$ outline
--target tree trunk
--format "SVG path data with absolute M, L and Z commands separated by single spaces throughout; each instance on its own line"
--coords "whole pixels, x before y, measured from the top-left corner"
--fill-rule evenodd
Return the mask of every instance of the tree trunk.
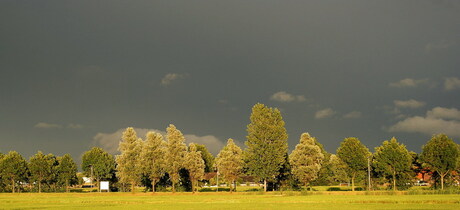
M 13 177 L 12 182 L 12 193 L 15 193 L 15 182 Z
M 66 180 L 66 191 L 68 194 L 69 190 L 69 180 Z
M 38 192 L 41 193 L 41 180 L 38 180 Z
M 396 171 L 393 171 L 393 190 L 396 191 L 397 190 L 396 187 Z
M 311 183 L 309 183 L 310 191 L 312 191 L 312 188 Z
M 443 190 L 444 184 L 444 177 L 448 172 L 444 173 L 445 174 L 441 173 L 440 172 L 441 180 L 441 190 Z
M 195 184 L 196 180 L 195 182 L 192 178 L 191 180 L 191 183 L 192 187 L 191 185 L 192 189 L 192 194 L 196 193 L 195 192 Z
M 175 187 L 175 182 L 172 182 L 172 192 L 175 193 L 176 192 Z
M 354 184 L 355 174 L 353 173 L 351 180 L 352 178 L 352 191 L 356 190 L 354 188 Z
M 267 182 L 265 178 L 264 180 L 264 192 L 268 191 L 267 190 Z
M 155 187 L 156 181 L 154 178 L 152 182 L 151 181 L 152 185 L 152 193 L 155 193 Z
M 230 193 L 232 193 L 233 189 L 233 184 L 234 180 L 232 180 L 230 184 Z
M 135 182 L 133 182 L 135 181 L 131 182 L 131 191 L 134 195 L 135 191 Z
M 100 179 L 96 179 L 97 183 L 96 184 L 98 192 L 102 192 L 100 190 L 99 183 L 100 185 Z

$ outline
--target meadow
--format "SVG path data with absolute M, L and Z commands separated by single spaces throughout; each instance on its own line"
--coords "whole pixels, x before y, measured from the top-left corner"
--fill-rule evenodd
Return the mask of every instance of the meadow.
M 335 192 L 289 192 L 237 192 L 233 193 L 221 192 L 175 193 L 168 192 L 152 193 L 123 193 L 119 192 L 85 193 L 21 193 L 17 194 L 5 193 L 0 194 L 0 209 L 75 209 L 79 208 L 98 209 L 236 209 L 319 209 L 460 209 L 460 195 L 456 194 L 408 194 L 404 192 L 351 192 L 347 191 Z

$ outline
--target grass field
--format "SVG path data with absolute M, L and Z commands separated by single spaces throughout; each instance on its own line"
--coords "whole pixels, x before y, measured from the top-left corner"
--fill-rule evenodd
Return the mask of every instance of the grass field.
M 244 192 L 232 193 L 224 192 L 198 193 L 194 194 L 188 193 L 177 193 L 173 194 L 169 193 L 138 193 L 134 194 L 130 193 L 39 193 L 28 193 L 14 194 L 6 193 L 0 194 L 0 209 L 70 209 L 83 208 L 106 209 L 236 209 L 304 209 L 308 208 L 313 209 L 460 209 L 460 195 L 404 195 L 400 194 L 390 195 L 369 195 L 364 192 L 328 192 L 316 193 L 284 192 L 254 193 Z

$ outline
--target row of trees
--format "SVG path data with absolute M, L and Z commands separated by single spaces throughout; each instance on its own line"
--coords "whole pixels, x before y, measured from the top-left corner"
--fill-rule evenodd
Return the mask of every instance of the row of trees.
M 344 138 L 335 154 L 327 153 L 318 140 L 304 132 L 294 150 L 288 155 L 288 137 L 280 111 L 257 103 L 252 109 L 250 123 L 247 127 L 247 136 L 246 147 L 244 151 L 229 139 L 226 145 L 215 158 L 209 153 L 204 145 L 190 144 L 186 146 L 184 136 L 173 124 L 166 129 L 166 140 L 160 133 L 148 132 L 144 140 L 138 137 L 134 129 L 130 127 L 124 131 L 119 145 L 120 154 L 115 157 L 96 147 L 84 153 L 82 160 L 82 169 L 85 175 L 94 177 L 97 183 L 102 180 L 110 180 L 123 189 L 130 187 L 132 192 L 139 185 L 150 186 L 153 192 L 156 186 L 164 188 L 169 185 L 174 193 L 178 186 L 189 185 L 191 191 L 195 192 L 200 180 L 205 179 L 205 175 L 216 170 L 233 189 L 231 184 L 243 176 L 249 176 L 264 183 L 264 192 L 270 186 L 274 189 L 285 187 L 293 189 L 297 186 L 328 185 L 351 181 L 353 191 L 356 181 L 370 183 L 382 184 L 387 183 L 394 189 L 405 187 L 408 182 L 412 182 L 416 172 L 430 172 L 438 180 L 443 190 L 446 177 L 453 178 L 453 171 L 460 169 L 459 146 L 453 140 L 443 134 L 435 135 L 423 146 L 421 154 L 410 152 L 395 138 L 385 141 L 371 153 L 367 147 L 354 137 Z M 41 184 L 51 186 L 55 183 L 61 186 L 69 186 L 75 178 L 76 167 L 68 154 L 57 158 L 50 154 L 45 156 L 39 152 L 27 162 L 15 151 L 0 157 L 0 179 L 9 181 L 2 182 L 4 186 L 11 184 L 14 193 L 14 185 L 18 183 L 28 183 L 37 187 L 41 192 Z M 367 171 L 369 179 L 364 179 Z
M 40 151 L 29 159 L 27 162 L 20 154 L 15 151 L 12 151 L 5 155 L 0 154 L 0 190 L 5 191 L 8 185 L 13 193 L 24 187 L 25 183 L 29 190 L 34 190 L 34 188 L 41 193 L 44 185 L 48 189 L 56 190 L 58 188 L 64 188 L 67 192 L 70 186 L 76 183 L 77 179 L 76 175 L 77 171 L 77 166 L 70 155 L 66 154 L 60 157 L 57 157 L 52 154 L 45 155 Z
M 431 140 L 424 146 L 420 155 L 409 151 L 395 138 L 383 142 L 381 146 L 375 148 L 374 154 L 356 138 L 352 137 L 344 139 L 337 151 L 337 155 L 327 153 L 321 144 L 307 133 L 301 135 L 300 141 L 290 155 L 288 155 L 287 134 L 280 111 L 257 103 L 252 109 L 246 144 L 247 148 L 244 152 L 230 139 L 217 156 L 215 163 L 215 167 L 228 183 L 232 183 L 242 174 L 250 175 L 264 182 L 264 191 L 266 191 L 268 181 L 274 185 L 285 185 L 299 182 L 306 187 L 315 181 L 319 184 L 327 184 L 351 181 L 353 191 L 356 179 L 362 180 L 366 170 L 376 181 L 392 183 L 390 187 L 396 190 L 398 186 L 404 187 L 407 182 L 412 182 L 416 172 L 423 170 L 428 170 L 440 178 L 440 183 L 442 190 L 444 186 L 444 178 L 460 167 L 459 147 L 453 140 L 442 134 L 433 136 Z M 152 180 L 157 180 L 167 173 L 172 183 L 173 190 L 179 178 L 178 173 L 181 167 L 189 171 L 193 187 L 203 176 L 203 167 L 201 163 L 200 152 L 195 153 L 194 145 L 190 144 L 188 153 L 181 133 L 172 124 L 167 130 L 167 137 L 168 143 L 161 143 L 163 140 L 160 134 L 147 134 L 153 136 L 157 136 L 158 141 L 157 145 L 164 145 L 166 152 L 158 153 L 157 158 L 142 156 L 147 151 L 157 151 L 143 147 L 143 152 L 134 152 L 135 146 L 128 147 L 125 145 L 141 145 L 142 140 L 135 141 L 132 128 L 128 128 L 125 133 L 131 133 L 130 142 L 124 133 L 120 146 L 121 155 L 117 157 L 119 166 L 131 164 L 134 169 L 136 160 L 149 164 L 156 164 L 156 162 L 166 162 L 165 166 L 157 165 L 156 170 L 152 171 L 144 170 L 144 175 L 149 175 Z M 120 180 L 125 175 L 119 171 Z M 136 158 L 133 154 L 139 154 L 141 158 Z M 130 161 L 121 157 L 132 157 Z M 138 173 L 135 177 L 139 178 L 141 173 Z

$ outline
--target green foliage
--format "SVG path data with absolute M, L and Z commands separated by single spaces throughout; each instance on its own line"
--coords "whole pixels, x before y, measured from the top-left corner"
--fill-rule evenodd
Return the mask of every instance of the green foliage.
M 241 148 L 236 145 L 232 139 L 228 139 L 227 144 L 218 154 L 216 160 L 216 164 L 218 171 L 226 181 L 232 185 L 239 175 L 241 175 L 244 162 L 242 158 L 242 152 Z M 232 187 L 230 187 L 230 191 L 233 191 Z
M 205 163 L 205 173 L 208 173 L 214 171 L 213 166 L 214 168 L 214 163 L 215 159 L 213 155 L 209 152 L 205 145 L 197 144 L 195 144 L 197 148 L 197 151 L 200 151 L 203 159 Z
M 64 185 L 67 193 L 68 191 L 69 193 L 69 186 L 77 182 L 77 168 L 76 164 L 70 154 L 66 154 L 61 157 L 58 158 L 59 165 L 57 167 L 58 182 L 62 185 Z
M 380 173 L 385 176 L 390 176 L 392 181 L 393 189 L 396 190 L 397 182 L 397 177 L 404 177 L 404 175 L 410 172 L 412 161 L 412 157 L 404 144 L 400 144 L 394 137 L 389 141 L 384 141 L 381 146 L 375 148 L 375 152 L 373 158 L 373 165 L 376 171 Z
M 30 176 L 31 182 L 34 182 L 38 184 L 38 190 L 39 194 L 42 190 L 42 187 L 41 187 L 43 183 L 52 183 L 56 180 L 57 176 L 56 170 L 57 162 L 56 158 L 55 156 L 51 154 L 45 155 L 40 151 L 38 153 L 31 157 L 29 163 L 28 167 L 31 175 Z
M 140 163 L 141 158 L 142 140 L 137 138 L 136 133 L 132 127 L 128 127 L 122 134 L 122 141 L 120 141 L 118 150 L 122 153 L 116 156 L 117 170 L 117 177 L 121 183 L 130 184 L 132 189 L 131 190 L 134 194 L 134 188 L 140 181 L 141 176 L 142 172 L 141 161 Z
M 274 180 L 279 174 L 280 169 L 286 160 L 285 155 L 287 152 L 287 140 L 288 136 L 286 132 L 285 125 L 279 110 L 267 107 L 265 105 L 258 103 L 252 108 L 252 112 L 250 118 L 251 123 L 247 127 L 248 134 L 246 144 L 247 148 L 244 154 L 244 159 L 246 164 L 247 172 L 252 175 L 258 177 L 266 182 L 268 180 Z M 266 183 L 264 189 L 266 192 Z
M 173 192 L 175 192 L 175 186 L 179 181 L 179 176 L 180 178 L 179 171 L 180 169 L 184 168 L 185 159 L 187 152 L 187 147 L 185 143 L 185 139 L 182 133 L 171 123 L 167 129 L 167 151 L 166 155 L 167 171 L 171 180 Z
M 92 149 L 84 153 L 82 157 L 82 163 L 81 167 L 86 176 L 89 177 L 91 176 L 91 165 L 93 169 L 93 176 L 99 184 L 99 181 L 108 179 L 112 178 L 115 167 L 115 161 L 112 155 L 108 153 L 101 148 L 97 147 L 93 147 Z
M 332 154 L 330 157 L 328 165 L 329 165 L 330 169 L 332 172 L 332 178 L 335 184 L 346 182 L 349 180 L 349 177 L 346 170 L 347 170 L 347 167 L 345 163 L 336 155 Z
M 27 164 L 26 160 L 17 152 L 15 151 L 11 151 L 6 155 L 4 155 L 2 159 L 0 161 L 0 177 L 3 179 L 8 180 L 8 185 L 10 184 L 13 194 L 15 191 L 16 187 L 15 187 L 18 182 L 25 181 L 27 180 L 28 170 Z
M 371 154 L 366 146 L 361 143 L 358 138 L 352 137 L 348 137 L 350 138 L 345 138 L 342 142 L 340 146 L 337 150 L 337 156 L 346 164 L 347 168 L 347 173 L 350 177 L 352 181 L 352 188 L 354 191 L 354 183 L 355 179 L 359 174 L 361 172 L 367 170 L 367 161 Z
M 313 136 L 312 138 L 308 133 L 303 133 L 300 138 L 300 142 L 293 151 L 289 157 L 289 159 L 293 176 L 305 185 L 305 188 L 313 180 L 317 178 L 324 158 L 324 156 L 319 146 L 315 144 L 316 140 Z
M 430 168 L 430 170 L 436 172 L 440 175 L 441 179 L 441 189 L 444 189 L 444 178 L 448 173 L 457 168 L 457 166 L 459 155 L 459 149 L 457 144 L 451 139 L 447 136 L 443 134 L 439 134 L 433 136 L 422 148 L 422 152 L 420 158 L 424 165 Z
M 166 172 L 166 164 L 165 160 L 166 148 L 166 143 L 163 138 L 162 134 L 151 132 L 146 133 L 146 139 L 142 147 L 141 158 L 142 162 L 141 166 L 143 170 L 144 175 L 148 176 L 152 183 L 152 187 L 153 193 L 155 190 L 155 185 Z
M 186 154 L 185 168 L 188 170 L 190 179 L 192 183 L 192 192 L 195 192 L 196 187 L 198 183 L 199 182 L 197 181 L 202 179 L 204 175 L 204 170 L 205 166 L 204 161 L 201 156 L 201 152 L 196 150 L 197 149 L 194 143 L 191 143 L 189 147 L 190 151 Z

